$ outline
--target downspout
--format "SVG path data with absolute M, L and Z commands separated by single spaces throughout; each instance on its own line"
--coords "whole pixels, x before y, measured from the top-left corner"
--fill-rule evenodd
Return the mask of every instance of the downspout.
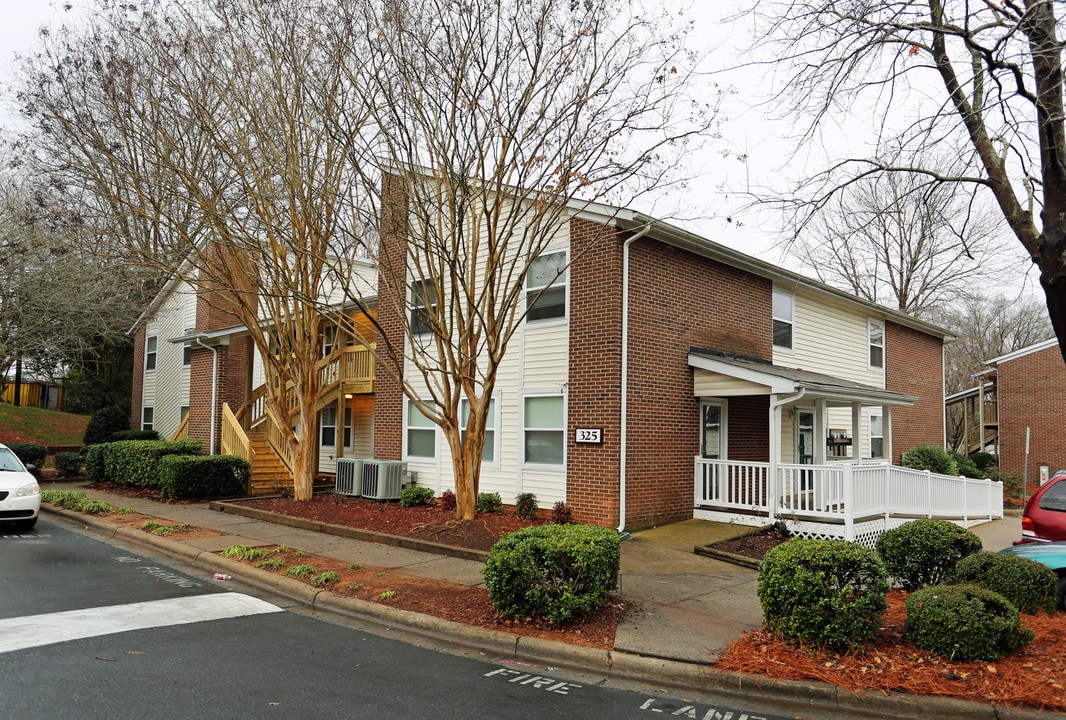
M 617 530 L 622 535 L 626 522 L 626 503 L 627 429 L 628 363 L 629 325 L 628 321 L 629 307 L 629 281 L 630 247 L 635 241 L 645 236 L 651 229 L 651 225 L 645 225 L 642 229 L 627 239 L 623 245 L 622 293 L 621 368 L 620 437 L 619 511 L 619 524 Z
M 806 388 L 802 387 L 793 395 L 777 399 L 770 399 L 770 434 L 769 443 L 770 455 L 769 459 L 770 469 L 770 475 L 767 479 L 767 485 L 769 512 L 769 519 L 772 524 L 775 520 L 778 498 L 776 481 L 781 452 L 781 434 L 780 411 L 784 405 L 797 402 L 805 396 Z M 775 424 L 775 416 L 778 420 Z
M 209 439 L 209 455 L 215 455 L 215 449 L 216 416 L 217 408 L 217 387 L 218 353 L 217 347 L 204 344 L 199 336 L 192 340 L 199 346 L 209 350 L 213 353 L 212 374 L 211 401 L 210 428 Z

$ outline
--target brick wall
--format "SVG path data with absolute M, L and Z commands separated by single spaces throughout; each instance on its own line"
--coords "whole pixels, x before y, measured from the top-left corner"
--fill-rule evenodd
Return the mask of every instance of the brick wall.
M 920 444 L 944 445 L 943 340 L 891 322 L 886 322 L 886 389 L 918 397 L 914 407 L 892 407 L 892 432 L 893 462 L 898 462 L 901 454 Z
M 404 397 L 396 376 L 402 369 L 402 354 L 405 338 L 403 305 L 406 298 L 406 279 L 405 256 L 407 205 L 401 182 L 397 178 L 386 175 L 383 179 L 383 214 L 378 267 L 378 298 L 377 319 L 383 336 L 377 341 L 378 357 L 375 361 L 373 434 L 375 458 L 397 460 L 402 459 L 403 428 L 402 413 Z M 388 346 L 395 348 L 391 354 Z
M 698 346 L 767 359 L 771 357 L 771 282 L 649 239 L 640 239 L 631 248 L 626 527 L 637 528 L 692 517 L 693 459 L 699 452 L 699 399 L 693 395 L 693 376 L 687 362 L 688 348 Z M 620 326 L 622 249 L 620 239 L 598 245 L 571 268 L 571 353 L 569 387 L 570 437 L 577 426 L 605 427 L 605 444 L 600 448 L 568 448 L 568 501 L 577 518 L 603 525 L 617 524 L 618 448 L 608 442 L 620 432 Z M 729 454 L 742 459 L 765 459 L 768 452 L 768 401 L 764 398 L 729 400 Z M 572 246 L 587 245 L 597 232 L 594 225 L 576 220 L 571 227 Z
M 1040 465 L 1047 465 L 1052 473 L 1066 467 L 1066 438 L 1061 430 L 1062 419 L 1066 414 L 1066 369 L 1058 345 L 999 364 L 998 369 L 998 396 L 1001 452 L 1000 467 L 1007 472 L 1021 474 L 1025 468 L 1025 446 L 1026 428 L 1030 428 L 1029 482 L 1038 482 Z
M 133 347 L 133 372 L 131 398 L 132 398 L 130 411 L 131 415 L 130 424 L 131 429 L 140 429 L 143 400 L 144 366 L 144 358 L 147 327 L 142 324 L 135 333 Z

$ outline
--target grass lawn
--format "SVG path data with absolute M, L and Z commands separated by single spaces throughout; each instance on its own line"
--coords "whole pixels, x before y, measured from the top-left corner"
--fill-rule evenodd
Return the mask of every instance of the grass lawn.
M 57 411 L 30 407 L 18 407 L 0 402 L 0 443 L 19 442 L 31 442 L 51 446 L 80 446 L 90 417 Z

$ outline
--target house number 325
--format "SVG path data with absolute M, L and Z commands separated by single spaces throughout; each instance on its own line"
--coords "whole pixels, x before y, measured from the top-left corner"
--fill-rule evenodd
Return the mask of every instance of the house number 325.
M 575 443 L 591 444 L 598 444 L 602 443 L 602 428 L 578 428 L 576 431 Z

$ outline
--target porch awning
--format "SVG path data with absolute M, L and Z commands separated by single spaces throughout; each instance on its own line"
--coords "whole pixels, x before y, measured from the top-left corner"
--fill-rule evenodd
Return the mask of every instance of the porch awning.
M 851 404 L 855 403 L 885 406 L 911 406 L 917 401 L 916 397 L 854 382 L 824 374 L 775 365 L 770 362 L 728 355 L 710 350 L 690 348 L 687 362 L 694 370 L 694 394 L 699 397 L 732 397 L 754 395 L 793 394 L 803 390 L 806 399 L 822 399 L 832 403 Z

